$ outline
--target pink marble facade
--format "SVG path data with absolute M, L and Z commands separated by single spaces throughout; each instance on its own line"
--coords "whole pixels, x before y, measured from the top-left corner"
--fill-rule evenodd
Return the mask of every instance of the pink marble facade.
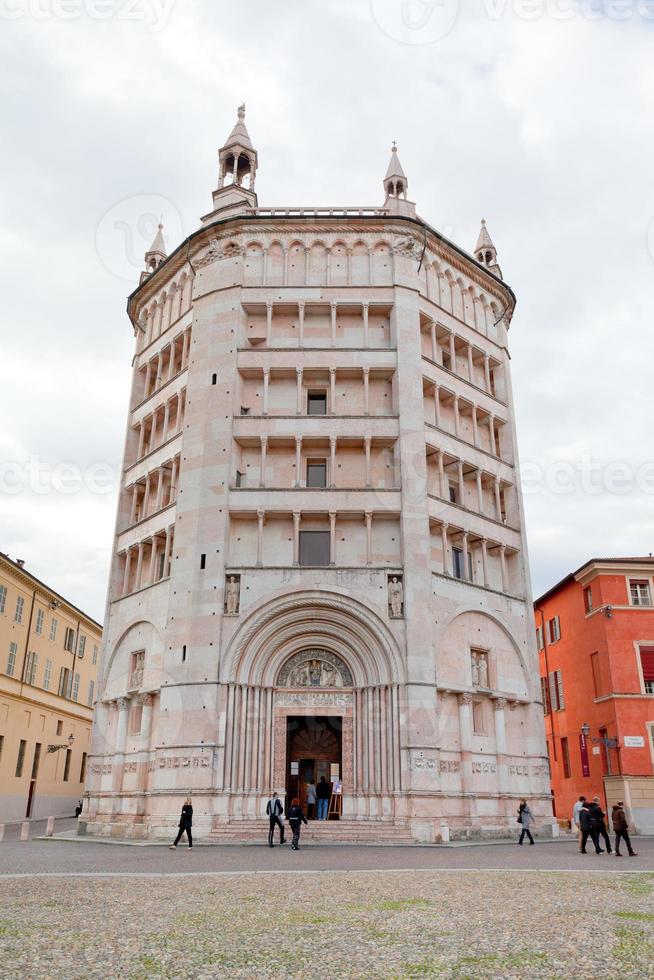
M 471 258 L 420 220 L 406 194 L 406 177 L 393 174 L 383 208 L 265 211 L 249 186 L 258 162 L 241 117 L 221 154 L 221 185 L 214 194 L 214 209 L 184 249 L 166 258 L 159 241 L 149 254 L 148 272 L 129 302 L 136 333 L 133 384 L 106 623 L 100 692 L 90 764 L 88 821 L 96 832 L 165 835 L 176 821 L 183 796 L 192 791 L 199 834 L 229 820 L 260 818 L 270 789 L 285 790 L 286 717 L 304 714 L 341 716 L 345 814 L 359 822 L 385 820 L 419 840 L 438 840 L 444 823 L 455 833 L 492 833 L 512 825 L 517 797 L 527 796 L 543 824 L 550 812 L 537 664 L 529 613 L 529 587 L 507 347 L 513 295 L 499 277 L 499 267 Z

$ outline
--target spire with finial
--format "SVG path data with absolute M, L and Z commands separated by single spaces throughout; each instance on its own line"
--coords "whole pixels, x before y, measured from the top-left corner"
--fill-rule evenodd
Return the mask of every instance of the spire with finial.
M 224 218 L 228 214 L 244 213 L 257 207 L 257 197 L 254 191 L 256 173 L 258 165 L 258 155 L 251 141 L 245 122 L 245 104 L 241 103 L 237 110 L 237 120 L 226 141 L 219 151 L 219 167 L 218 186 L 213 192 L 213 210 L 202 218 L 204 224 L 210 224 L 219 216 Z
M 387 199 L 391 197 L 400 198 L 401 195 L 406 201 L 408 182 L 397 153 L 397 143 L 393 141 L 391 149 L 391 157 L 383 183 Z
M 497 259 L 497 252 L 486 226 L 486 220 L 482 217 L 480 231 L 474 254 L 478 262 L 485 267 L 495 275 L 502 279 L 502 274 Z
M 153 242 L 145 254 L 145 270 L 148 275 L 154 272 L 165 260 L 167 256 L 166 248 L 163 233 L 163 224 L 160 220 Z
M 245 117 L 245 103 L 241 103 L 237 110 L 237 121 L 224 145 L 219 152 L 220 171 L 219 176 L 219 188 L 224 187 L 227 181 L 241 187 L 244 179 L 248 178 L 248 186 L 250 190 L 254 190 L 255 175 L 258 162 L 257 153 L 253 146 L 244 121 Z

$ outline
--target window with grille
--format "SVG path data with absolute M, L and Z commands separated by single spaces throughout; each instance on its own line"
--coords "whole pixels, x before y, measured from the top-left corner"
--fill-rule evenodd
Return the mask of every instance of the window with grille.
M 631 604 L 635 606 L 651 606 L 650 586 L 648 580 L 630 580 L 629 584 Z
M 643 681 L 645 693 L 650 694 L 654 694 L 654 646 L 641 646 L 639 650 L 643 677 Z

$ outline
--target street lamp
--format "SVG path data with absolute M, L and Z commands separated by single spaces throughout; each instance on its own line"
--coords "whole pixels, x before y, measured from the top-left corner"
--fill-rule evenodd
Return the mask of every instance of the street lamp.
M 74 741 L 74 735 L 71 733 L 68 738 L 67 742 L 58 744 L 51 744 L 47 746 L 47 753 L 54 753 L 62 749 L 67 749 L 71 747 Z
M 581 734 L 588 740 L 594 743 L 602 743 L 607 749 L 620 747 L 618 738 L 604 736 L 594 737 L 590 737 L 590 726 L 585 722 L 581 727 Z

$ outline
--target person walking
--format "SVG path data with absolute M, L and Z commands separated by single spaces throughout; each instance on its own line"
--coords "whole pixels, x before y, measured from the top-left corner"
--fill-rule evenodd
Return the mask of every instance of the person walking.
M 612 853 L 612 849 L 605 822 L 605 815 L 600 806 L 600 798 L 596 795 L 589 806 L 589 812 L 591 833 L 596 849 L 596 853 L 604 853 L 603 849 L 599 846 L 599 838 L 602 837 L 608 854 Z
M 178 826 L 179 830 L 173 845 L 169 845 L 169 849 L 176 849 L 179 842 L 184 832 L 186 832 L 189 849 L 193 847 L 191 827 L 192 823 L 193 810 L 191 797 L 187 797 L 182 808 Z
M 291 846 L 293 850 L 299 850 L 299 841 L 302 821 L 306 825 L 308 822 L 299 803 L 299 799 L 296 797 L 292 799 L 291 806 L 288 812 L 287 818 L 291 827 L 292 833 L 292 842 Z
M 619 857 L 622 856 L 619 849 L 621 840 L 624 840 L 627 847 L 629 856 L 638 856 L 632 847 L 628 830 L 628 824 L 622 800 L 612 807 L 612 823 L 615 834 L 615 856 Z
M 577 829 L 579 850 L 582 851 L 582 831 L 580 825 L 580 820 L 579 815 L 582 808 L 586 802 L 586 798 L 582 795 L 575 803 L 573 809 L 571 824 L 572 827 Z
M 579 812 L 579 825 L 581 833 L 581 843 L 580 852 L 583 854 L 587 854 L 586 847 L 589 835 L 594 843 L 595 841 L 591 825 L 589 806 L 585 800 L 583 805 Z
M 320 780 L 316 788 L 317 804 L 317 812 L 319 820 L 326 820 L 328 816 L 328 807 L 331 794 L 331 789 L 324 776 L 321 776 Z
M 313 820 L 315 817 L 315 811 L 317 799 L 315 783 L 311 779 L 307 786 L 306 801 L 307 799 L 307 815 L 308 819 Z
M 269 828 L 268 841 L 269 847 L 274 847 L 274 832 L 275 826 L 278 826 L 280 831 L 280 844 L 285 844 L 285 831 L 283 822 L 281 818 L 283 813 L 283 807 L 277 793 L 273 792 L 267 803 L 266 809 L 266 813 L 269 817 Z
M 525 835 L 528 837 L 530 845 L 535 844 L 530 830 L 530 826 L 534 818 L 525 798 L 520 802 L 517 821 L 522 825 L 522 830 L 518 843 L 522 846 Z

